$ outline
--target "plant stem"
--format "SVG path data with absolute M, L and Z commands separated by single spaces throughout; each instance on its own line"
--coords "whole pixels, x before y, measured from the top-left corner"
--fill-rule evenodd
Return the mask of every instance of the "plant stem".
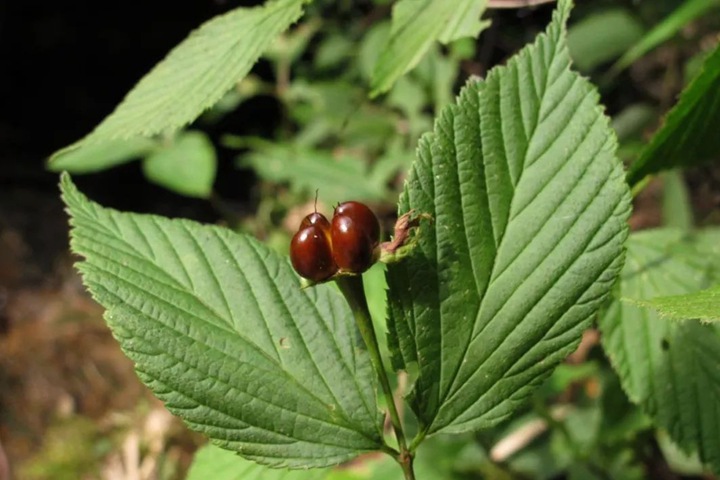
M 379 379 L 388 407 L 390 418 L 399 448 L 399 454 L 395 458 L 401 466 L 406 480 L 415 480 L 413 465 L 413 453 L 408 449 L 397 407 L 395 403 L 392 390 L 383 363 L 376 335 L 365 296 L 362 277 L 358 276 L 341 276 L 336 279 L 337 284 L 345 297 L 353 313 L 357 325 L 369 353 L 372 365 Z

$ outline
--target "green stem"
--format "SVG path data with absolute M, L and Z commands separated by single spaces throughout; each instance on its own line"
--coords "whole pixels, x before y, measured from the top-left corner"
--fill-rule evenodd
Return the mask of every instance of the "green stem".
M 389 380 L 384 367 L 376 335 L 371 318 L 364 291 L 362 276 L 341 276 L 336 279 L 337 284 L 345 297 L 353 313 L 357 325 L 368 351 L 372 365 L 379 379 L 388 407 L 390 418 L 399 448 L 399 453 L 395 458 L 403 469 L 405 480 L 415 480 L 413 465 L 413 457 L 412 452 L 408 450 L 399 413 L 396 406 Z

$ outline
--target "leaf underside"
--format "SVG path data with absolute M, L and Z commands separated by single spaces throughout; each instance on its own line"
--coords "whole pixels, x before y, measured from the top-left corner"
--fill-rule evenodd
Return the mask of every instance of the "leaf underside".
M 500 68 L 493 69 L 485 81 L 468 84 L 455 104 L 444 110 L 432 133 L 421 138 L 418 155 L 400 202 L 399 213 L 413 210 L 430 214 L 434 220 L 421 226 L 419 247 L 409 259 L 388 267 L 389 301 L 389 344 L 394 354 L 393 363 L 398 370 L 417 363 L 418 377 L 409 401 L 427 433 L 465 431 L 488 427 L 507 417 L 531 391 L 573 348 L 607 295 L 622 265 L 629 210 L 629 194 L 621 164 L 615 157 L 616 140 L 599 105 L 597 92 L 587 81 L 569 70 L 570 62 L 565 42 L 565 25 L 571 2 L 561 2 L 547 33 Z
M 153 216 L 123 213 L 101 207 L 82 196 L 65 173 L 61 180 L 63 195 L 71 216 L 71 249 L 86 259 L 77 265 L 92 296 L 107 309 L 105 317 L 125 353 L 134 361 L 141 380 L 193 429 L 208 435 L 218 445 L 266 465 L 291 467 L 326 466 L 352 458 L 360 452 L 379 449 L 382 444 L 380 415 L 376 403 L 374 378 L 366 351 L 360 349 L 350 311 L 341 295 L 327 285 L 303 291 L 287 260 L 253 239 L 222 228 Z
M 703 462 L 709 464 L 715 472 L 720 472 L 720 349 L 720 325 L 688 321 L 680 322 L 659 316 L 655 311 L 624 301 L 614 301 L 600 321 L 603 345 L 621 379 L 622 384 L 632 401 L 640 405 L 659 427 L 667 430 L 673 440 L 687 452 L 698 451 Z M 653 298 L 670 295 L 681 295 L 700 290 L 718 282 L 720 271 L 720 230 L 707 230 L 691 238 L 679 230 L 663 229 L 632 234 L 628 242 L 627 260 L 619 284 L 618 297 L 651 302 Z

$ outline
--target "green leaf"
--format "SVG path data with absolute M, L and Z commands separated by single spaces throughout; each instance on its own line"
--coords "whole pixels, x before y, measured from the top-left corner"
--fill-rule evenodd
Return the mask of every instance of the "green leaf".
M 239 8 L 208 21 L 179 44 L 136 85 L 112 114 L 107 117 L 89 136 L 81 141 L 86 144 L 95 143 L 116 139 L 129 139 L 135 137 L 145 137 L 177 130 L 196 119 L 203 111 L 211 107 L 229 90 L 247 74 L 252 66 L 275 39 L 302 15 L 302 5 L 307 0 L 271 0 L 262 6 L 251 8 Z
M 211 141 L 204 133 L 197 131 L 184 132 L 173 140 L 171 144 L 156 151 L 143 161 L 143 172 L 149 180 L 177 193 L 192 197 L 206 198 L 210 196 L 216 175 L 217 165 L 215 150 Z
M 659 316 L 651 310 L 624 301 L 614 301 L 600 321 L 603 345 L 621 379 L 623 387 L 630 399 L 652 418 L 656 425 L 668 431 L 673 440 L 686 452 L 699 451 L 701 460 L 720 472 L 720 378 L 717 367 L 720 363 L 720 326 L 689 322 L 676 322 Z M 706 287 L 720 278 L 720 230 L 707 230 L 691 238 L 681 230 L 661 229 L 636 233 L 628 240 L 626 264 L 619 283 L 617 297 L 651 301 L 658 296 L 681 295 Z
M 490 22 L 479 20 L 485 10 L 487 0 L 459 0 L 452 2 L 444 0 L 400 0 L 393 6 L 391 33 L 386 45 L 382 48 L 380 57 L 375 65 L 371 85 L 371 96 L 376 96 L 389 90 L 398 78 L 415 67 L 436 40 L 446 43 L 465 37 L 477 37 L 481 31 L 489 26 Z
M 276 467 L 319 467 L 335 464 L 381 446 L 381 419 L 376 405 L 375 382 L 367 353 L 359 348 L 350 310 L 341 295 L 329 285 L 303 290 L 288 261 L 253 239 L 216 226 L 204 226 L 189 221 L 119 212 L 96 205 L 79 192 L 66 174 L 60 183 L 71 218 L 71 249 L 86 259 L 78 265 L 85 284 L 96 300 L 107 309 L 105 318 L 125 353 L 134 361 L 140 379 L 193 429 L 206 434 L 220 447 L 240 453 L 245 458 Z
M 695 165 L 711 159 L 717 159 L 720 151 L 720 137 L 717 133 L 720 129 L 720 44 L 705 61 L 701 72 L 683 92 L 677 104 L 668 114 L 662 127 L 653 137 L 638 159 L 631 164 L 628 174 L 628 180 L 632 186 L 637 184 L 647 175 L 675 167 Z
M 571 3 L 562 0 L 547 32 L 502 67 L 491 70 L 485 82 L 469 83 L 454 105 L 444 109 L 432 133 L 421 138 L 418 157 L 400 201 L 400 214 L 411 210 L 432 215 L 433 220 L 422 224 L 418 247 L 408 259 L 388 267 L 390 344 L 396 369 L 417 364 L 419 374 L 410 401 L 426 432 L 458 432 L 487 427 L 507 418 L 564 357 L 572 351 L 610 289 L 622 265 L 629 210 L 629 194 L 620 162 L 615 158 L 616 140 L 593 87 L 569 68 L 570 61 L 565 41 L 565 25 Z
M 711 10 L 720 6 L 720 0 L 686 0 L 671 14 L 659 23 L 631 48 L 627 50 L 623 56 L 614 64 L 610 72 L 611 75 L 616 75 L 650 51 L 671 38 L 684 27 L 693 20 L 707 14 Z
M 639 304 L 655 310 L 662 316 L 667 318 L 676 320 L 699 319 L 699 320 L 716 322 L 720 321 L 720 284 L 712 288 L 693 293 L 679 295 L 663 296 L 651 299 L 643 302 L 639 302 Z
M 329 470 L 320 469 L 304 470 L 273 469 L 245 459 L 236 454 L 213 445 L 206 445 L 197 452 L 187 476 L 186 480 L 320 480 L 327 478 Z
M 72 173 L 81 174 L 98 172 L 145 156 L 158 147 L 157 142 L 146 138 L 135 138 L 126 140 L 113 140 L 106 143 L 85 145 L 75 144 L 57 152 L 50 158 L 48 165 L 49 170 L 57 172 L 66 171 Z
M 568 29 L 568 45 L 571 57 L 575 66 L 581 70 L 587 71 L 615 58 L 623 53 L 641 38 L 644 32 L 643 27 L 639 21 L 624 8 L 609 8 L 592 14 Z

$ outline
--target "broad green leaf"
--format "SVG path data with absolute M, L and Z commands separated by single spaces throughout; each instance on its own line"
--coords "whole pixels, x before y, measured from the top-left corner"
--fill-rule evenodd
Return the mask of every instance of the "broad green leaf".
M 433 216 L 421 226 L 418 249 L 405 261 L 388 266 L 390 344 L 396 369 L 417 364 L 419 376 L 409 400 L 426 432 L 459 432 L 488 427 L 507 417 L 576 345 L 610 289 L 622 265 L 629 210 L 629 194 L 620 162 L 615 158 L 616 140 L 593 87 L 571 69 L 565 38 L 565 25 L 571 3 L 562 0 L 547 32 L 509 61 L 507 66 L 491 70 L 485 82 L 470 83 L 452 106 L 444 109 L 432 133 L 421 138 L 417 159 L 400 200 L 400 214 L 412 209 Z
M 104 170 L 145 156 L 158 147 L 158 143 L 150 139 L 144 138 L 134 138 L 126 140 L 113 140 L 106 143 L 85 145 L 79 144 L 68 147 L 54 154 L 48 164 L 49 170 L 57 172 L 66 171 L 77 174 L 92 173 Z
M 479 20 L 485 10 L 487 0 L 459 0 L 451 2 L 444 0 L 400 0 L 393 6 L 391 33 L 374 68 L 371 86 L 371 96 L 376 96 L 389 90 L 398 78 L 416 66 L 434 42 L 438 40 L 445 44 L 462 37 L 477 37 L 481 31 L 489 26 L 489 22 Z
M 642 24 L 627 10 L 623 8 L 609 8 L 593 13 L 583 20 L 571 26 L 568 30 L 568 46 L 573 63 L 578 69 L 587 71 L 616 58 L 623 53 L 641 38 L 644 32 Z
M 661 317 L 653 311 L 624 301 L 615 301 L 600 320 L 603 345 L 621 379 L 623 387 L 630 399 L 644 410 L 660 428 L 667 430 L 674 441 L 686 452 L 698 451 L 703 462 L 711 465 L 716 472 L 720 470 L 720 335 L 720 325 L 695 322 L 677 322 Z M 682 230 L 662 229 L 636 233 L 628 240 L 626 264 L 619 283 L 617 297 L 649 301 L 660 296 L 688 294 L 716 283 L 720 277 L 720 230 L 703 231 L 696 237 L 689 237 Z
M 117 139 L 128 139 L 136 137 L 145 137 L 176 130 L 195 120 L 203 111 L 214 105 L 217 101 L 249 72 L 252 66 L 277 37 L 302 15 L 302 6 L 307 0 L 271 0 L 262 6 L 251 8 L 239 8 L 208 21 L 179 44 L 134 87 L 116 109 L 82 142 L 88 144 Z
M 720 45 L 718 45 L 712 54 L 708 56 L 700 73 L 683 92 L 678 102 L 668 114 L 663 125 L 655 135 L 637 160 L 631 164 L 628 174 L 628 181 L 634 186 L 647 175 L 675 167 L 695 165 L 710 160 L 720 158 L 720 137 L 717 133 L 720 129 Z
M 210 196 L 216 175 L 217 165 L 215 150 L 211 141 L 204 133 L 197 131 L 189 131 L 181 134 L 165 147 L 157 150 L 143 161 L 143 171 L 147 179 L 179 194 L 193 197 L 206 198 Z
M 720 285 L 694 293 L 658 297 L 639 303 L 642 305 L 654 309 L 663 317 L 676 320 L 699 319 L 699 320 L 716 322 L 720 321 Z
M 327 203 L 333 203 L 352 198 L 360 200 L 378 200 L 384 198 L 387 193 L 383 183 L 372 182 L 363 160 L 349 153 L 337 157 L 326 151 L 285 144 L 274 144 L 257 139 L 246 139 L 248 145 L 255 149 L 241 158 L 240 165 L 244 167 L 252 167 L 262 178 L 274 182 L 289 182 L 295 190 L 311 192 L 319 188 L 319 196 Z
M 274 469 L 245 459 L 233 452 L 211 445 L 206 445 L 197 452 L 187 476 L 185 480 L 314 480 L 321 480 L 328 477 L 329 470 L 321 469 L 302 470 Z
M 671 38 L 690 22 L 716 8 L 720 7 L 720 0 L 684 0 L 677 9 L 651 30 L 631 48 L 627 50 L 623 56 L 613 65 L 610 74 L 616 75 L 640 58 L 664 42 Z
M 361 453 L 381 447 L 381 420 L 376 404 L 374 376 L 366 353 L 357 346 L 354 322 L 343 297 L 329 285 L 303 290 L 288 261 L 253 239 L 222 228 L 153 216 L 118 212 L 92 203 L 75 188 L 67 174 L 61 178 L 62 194 L 71 216 L 71 248 L 85 259 L 78 266 L 86 286 L 96 300 L 107 309 L 105 318 L 125 353 L 134 361 L 140 379 L 177 415 L 193 429 L 208 435 L 218 446 L 240 453 L 245 458 L 276 467 L 316 467 L 332 465 Z

